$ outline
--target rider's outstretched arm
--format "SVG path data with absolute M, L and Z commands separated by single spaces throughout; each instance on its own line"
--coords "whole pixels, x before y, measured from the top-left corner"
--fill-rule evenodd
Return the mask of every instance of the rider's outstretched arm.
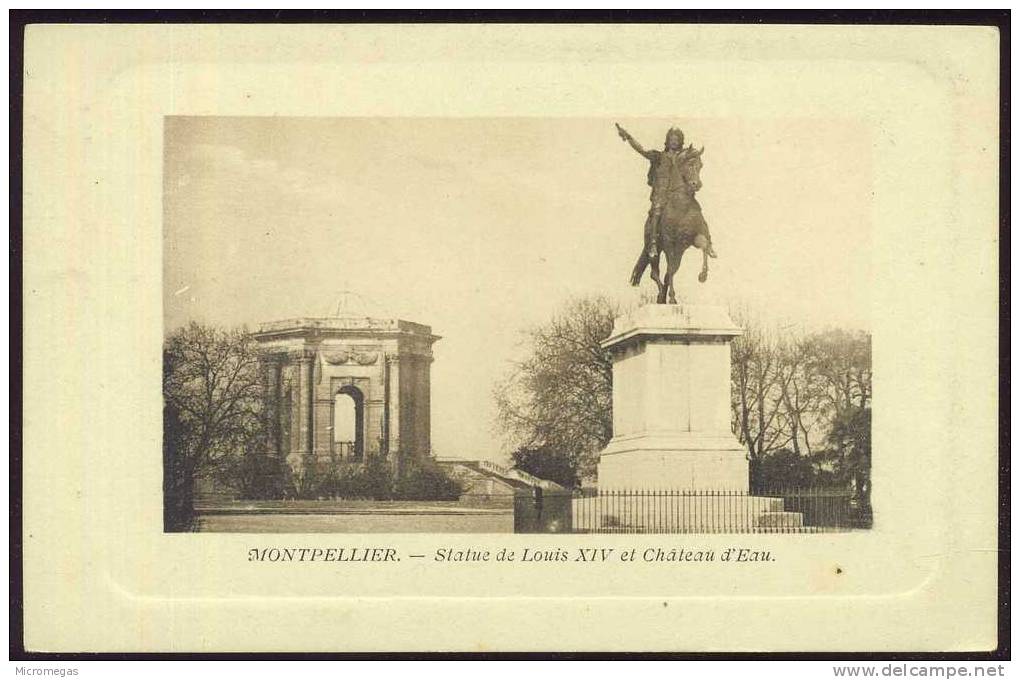
M 644 149 L 636 139 L 634 139 L 632 135 L 616 123 L 617 131 L 621 138 L 628 142 L 633 149 L 647 159 L 652 160 L 652 153 Z

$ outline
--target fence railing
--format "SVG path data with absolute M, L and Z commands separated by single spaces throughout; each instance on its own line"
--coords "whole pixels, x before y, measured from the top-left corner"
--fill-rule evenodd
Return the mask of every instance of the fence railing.
M 515 531 L 520 533 L 810 533 L 848 530 L 855 527 L 851 493 L 848 489 L 812 489 L 784 490 L 752 494 L 743 491 L 611 490 L 584 494 L 535 490 L 518 492 L 515 498 Z
M 359 461 L 362 457 L 356 447 L 356 441 L 331 441 L 331 454 L 344 461 Z

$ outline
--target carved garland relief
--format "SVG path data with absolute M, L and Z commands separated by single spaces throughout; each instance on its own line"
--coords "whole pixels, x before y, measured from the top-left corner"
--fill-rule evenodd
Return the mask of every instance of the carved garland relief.
M 355 363 L 359 365 L 371 365 L 376 363 L 378 359 L 378 352 L 338 350 L 324 353 L 324 360 L 331 365 L 341 365 L 351 363 Z

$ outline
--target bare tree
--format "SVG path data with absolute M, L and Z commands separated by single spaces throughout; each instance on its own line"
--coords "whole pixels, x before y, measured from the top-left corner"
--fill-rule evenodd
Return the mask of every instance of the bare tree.
M 871 367 L 870 336 L 862 331 L 830 330 L 805 336 L 788 327 L 766 325 L 756 316 L 739 307 L 730 313 L 745 332 L 734 341 L 732 348 L 732 407 L 733 429 L 748 451 L 748 458 L 753 462 L 775 451 L 789 450 L 798 455 L 812 457 L 827 445 L 830 429 L 838 415 L 851 407 L 864 408 L 871 404 Z
M 783 447 L 787 446 L 797 455 L 811 457 L 825 435 L 825 424 L 820 421 L 820 408 L 822 396 L 822 389 L 816 376 L 811 371 L 809 348 L 810 342 L 808 338 L 789 335 L 780 340 L 779 348 L 783 377 L 780 386 L 783 408 L 783 424 L 788 436 L 788 443 L 784 443 Z
M 598 454 L 612 437 L 612 363 L 609 355 L 599 344 L 610 335 L 614 319 L 619 315 L 618 307 L 603 296 L 573 300 L 551 322 L 528 332 L 530 353 L 495 390 L 498 424 L 514 450 L 525 453 L 517 463 L 531 467 L 528 471 L 542 477 L 541 463 L 545 459 L 559 471 L 565 466 L 574 471 L 577 478 L 594 474 Z
M 871 338 L 866 332 L 837 329 L 815 334 L 807 338 L 803 350 L 808 371 L 817 380 L 820 402 L 819 411 L 831 422 L 837 414 L 853 407 L 864 408 L 870 406 L 872 393 Z
M 730 313 L 745 332 L 732 343 L 731 366 L 731 385 L 733 429 L 741 443 L 747 447 L 749 460 L 756 461 L 770 451 L 788 444 L 791 438 L 783 426 L 787 423 L 784 409 L 784 390 L 788 390 L 788 383 L 794 376 L 784 363 L 788 355 L 782 348 L 775 330 L 767 327 L 756 317 L 742 309 L 733 309 Z
M 262 388 L 256 346 L 245 329 L 227 330 L 193 323 L 169 335 L 164 345 L 163 387 L 164 405 L 164 515 L 166 531 L 191 529 L 195 481 L 200 474 L 212 474 L 237 464 L 237 458 L 257 446 L 265 425 L 261 419 Z

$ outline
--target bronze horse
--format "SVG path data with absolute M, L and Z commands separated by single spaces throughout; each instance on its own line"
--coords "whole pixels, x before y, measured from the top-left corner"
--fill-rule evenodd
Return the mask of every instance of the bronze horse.
M 680 265 L 683 254 L 689 247 L 694 246 L 702 250 L 703 264 L 698 278 L 701 283 L 707 281 L 709 253 L 715 256 L 711 246 L 711 237 L 700 206 L 694 195 L 701 186 L 700 178 L 702 149 L 697 151 L 685 150 L 680 171 L 685 183 L 682 187 L 668 192 L 658 222 L 655 257 L 650 256 L 647 247 L 643 248 L 632 273 L 631 284 L 637 286 L 645 269 L 651 265 L 651 277 L 658 287 L 657 304 L 677 303 L 672 280 Z M 667 262 L 665 276 L 660 279 L 660 260 L 663 252 Z M 651 213 L 648 219 L 656 219 Z

